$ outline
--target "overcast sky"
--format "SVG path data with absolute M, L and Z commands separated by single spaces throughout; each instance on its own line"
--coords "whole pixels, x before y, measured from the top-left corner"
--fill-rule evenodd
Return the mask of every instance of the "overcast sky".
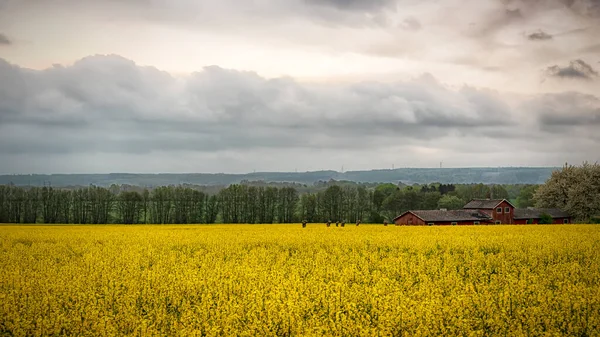
M 403 167 L 454 167 L 487 166 L 541 166 L 600 161 L 600 0 L 128 0 L 0 0 L 0 174 L 25 173 L 179 172 L 222 172 L 340 170 Z

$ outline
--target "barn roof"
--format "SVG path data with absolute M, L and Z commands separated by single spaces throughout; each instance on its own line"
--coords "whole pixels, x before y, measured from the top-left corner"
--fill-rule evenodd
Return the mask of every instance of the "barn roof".
M 559 209 L 526 209 L 514 209 L 514 219 L 539 219 L 543 213 L 549 214 L 553 218 L 568 218 L 569 214 Z
M 514 207 L 508 200 L 504 199 L 473 199 L 462 208 L 467 209 L 493 209 L 497 206 L 504 201 L 505 201 Z
M 395 220 L 410 212 L 422 220 L 426 222 L 443 222 L 466 221 L 486 221 L 492 219 L 487 215 L 476 211 L 466 210 L 450 210 L 446 211 L 442 210 L 415 210 L 411 211 L 408 211 L 399 216 L 394 219 Z

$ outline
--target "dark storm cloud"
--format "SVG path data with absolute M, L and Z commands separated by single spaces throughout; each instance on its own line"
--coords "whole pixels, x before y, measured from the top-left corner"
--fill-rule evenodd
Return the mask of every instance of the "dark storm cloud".
M 530 40 L 537 41 L 550 40 L 553 38 L 552 35 L 540 30 L 540 31 L 529 34 L 527 37 Z
M 11 45 L 12 43 L 10 39 L 5 35 L 1 33 L 0 34 L 0 46 L 3 45 Z
M 598 77 L 598 73 L 593 67 L 582 60 L 575 60 L 570 62 L 568 66 L 562 66 L 555 65 L 547 68 L 545 73 L 549 76 L 557 78 L 591 80 Z

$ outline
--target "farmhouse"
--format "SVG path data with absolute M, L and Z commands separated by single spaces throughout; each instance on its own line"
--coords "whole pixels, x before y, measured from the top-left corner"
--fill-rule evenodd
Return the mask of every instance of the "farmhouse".
M 535 209 L 531 208 L 523 209 L 517 209 L 507 199 L 473 199 L 464 206 L 462 210 L 412 210 L 405 212 L 392 220 L 397 225 L 468 225 L 491 224 L 514 224 L 539 223 L 543 214 L 549 214 L 553 219 L 553 223 L 570 223 L 570 219 L 569 215 L 562 211 L 557 209 Z
M 511 203 L 505 199 L 473 199 L 463 207 L 463 209 L 472 210 L 476 210 L 488 216 L 491 222 L 498 224 L 502 223 L 505 224 L 513 224 L 513 219 L 515 207 Z

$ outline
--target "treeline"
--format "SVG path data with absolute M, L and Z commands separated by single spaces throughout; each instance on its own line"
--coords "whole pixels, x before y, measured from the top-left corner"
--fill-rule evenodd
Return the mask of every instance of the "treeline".
M 11 185 L 0 185 L 0 223 L 47 223 L 102 224 L 111 223 L 134 224 L 147 223 L 160 224 L 221 223 L 293 223 L 305 220 L 310 222 L 343 221 L 347 222 L 380 223 L 391 219 L 408 209 L 460 209 L 470 198 L 508 198 L 509 194 L 503 186 L 435 184 L 416 186 L 400 186 L 392 184 L 382 184 L 372 188 L 362 185 L 331 185 L 321 191 L 313 193 L 300 193 L 293 187 L 254 186 L 235 183 L 213 195 L 185 186 L 164 186 L 149 190 L 133 191 L 113 186 L 109 188 L 93 186 L 71 190 L 66 190 L 49 187 L 19 187 Z
M 207 174 L 203 173 L 185 174 L 138 174 L 124 173 L 96 174 L 0 175 L 0 184 L 6 184 L 13 183 L 18 186 L 42 186 L 48 183 L 55 187 L 78 186 L 87 186 L 91 185 L 108 187 L 114 184 L 126 184 L 140 186 L 167 186 L 177 184 L 187 184 L 209 186 L 228 186 L 232 184 L 238 184 L 245 180 L 252 181 L 279 182 L 294 182 L 307 185 L 311 185 L 319 181 L 342 180 L 365 183 L 386 183 L 402 181 L 408 184 L 424 184 L 434 182 L 458 184 L 480 183 L 487 184 L 539 184 L 548 179 L 554 169 L 558 169 L 553 167 L 481 167 L 479 168 L 405 168 L 339 172 L 333 171 L 291 172 L 260 172 L 244 174 Z

